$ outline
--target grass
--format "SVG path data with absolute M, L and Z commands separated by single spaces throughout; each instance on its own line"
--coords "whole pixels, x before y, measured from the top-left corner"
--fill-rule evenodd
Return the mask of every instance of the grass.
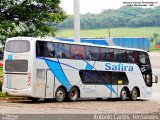
M 160 52 L 160 48 L 151 48 L 150 51 L 155 52 L 153 51 Z
M 3 67 L 0 67 L 0 79 L 3 75 Z
M 7 95 L 2 93 L 1 91 L 0 93 L 0 98 L 8 98 L 9 97 L 10 98 L 12 96 L 7 96 Z
M 110 33 L 111 37 L 144 37 L 149 38 L 153 37 L 154 32 L 155 33 L 160 34 L 160 27 L 149 27 L 133 28 L 126 28 L 123 27 L 119 28 L 110 28 Z M 81 30 L 81 38 L 90 37 L 104 38 L 108 37 L 108 30 L 106 29 L 95 29 L 91 30 Z M 74 37 L 74 30 L 72 29 L 65 29 L 63 30 L 59 30 L 56 35 L 58 37 L 62 37 L 67 38 Z M 155 44 L 155 43 L 151 43 L 151 50 L 149 51 L 156 51 L 160 52 L 160 50 L 154 48 Z
M 127 28 L 121 27 L 123 28 L 110 28 L 110 31 L 111 37 L 145 37 L 149 38 L 153 36 L 154 33 L 156 33 L 160 34 L 160 27 L 149 27 L 133 28 Z M 94 37 L 103 38 L 108 37 L 108 30 L 106 29 L 94 29 L 92 30 L 81 30 L 81 34 L 80 32 L 82 38 L 85 37 Z M 63 30 L 59 30 L 56 35 L 56 36 L 65 37 L 73 37 L 74 35 L 74 30 L 72 29 L 65 29 Z
M 0 67 L 0 91 L 2 91 L 2 83 L 3 71 L 3 67 Z
M 0 98 L 10 98 L 17 99 L 21 99 L 23 97 L 11 96 L 7 95 L 3 93 L 0 91 Z

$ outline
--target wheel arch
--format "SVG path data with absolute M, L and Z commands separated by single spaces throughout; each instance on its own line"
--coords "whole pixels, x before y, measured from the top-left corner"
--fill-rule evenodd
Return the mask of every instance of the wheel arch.
M 125 89 L 127 90 L 127 97 L 129 97 L 130 93 L 129 88 L 126 86 L 125 86 L 120 90 Z
M 72 85 L 72 89 L 74 86 L 78 91 L 79 93 L 78 98 L 80 98 L 80 90 L 78 86 L 74 85 L 73 87 Z
M 55 91 L 58 89 L 58 88 L 62 88 L 66 91 L 64 92 L 67 93 L 67 90 L 65 86 L 62 85 L 58 87 L 57 88 Z M 57 92 L 55 92 L 55 93 L 56 93 Z

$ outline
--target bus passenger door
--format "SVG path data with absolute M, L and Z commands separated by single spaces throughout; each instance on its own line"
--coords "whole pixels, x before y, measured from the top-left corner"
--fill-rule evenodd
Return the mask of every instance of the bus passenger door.
M 36 75 L 35 90 L 35 97 L 41 98 L 45 98 L 46 83 L 46 70 L 44 69 L 37 69 L 36 71 Z
M 54 90 L 53 92 L 54 89 L 55 77 L 51 71 L 52 70 L 47 70 L 46 73 L 46 85 L 45 98 L 53 98 L 53 96 Z

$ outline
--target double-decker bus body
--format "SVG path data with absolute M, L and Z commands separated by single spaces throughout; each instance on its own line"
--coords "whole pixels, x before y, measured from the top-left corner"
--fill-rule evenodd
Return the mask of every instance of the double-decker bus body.
M 119 47 L 113 47 L 73 42 L 73 43 L 55 40 L 51 40 L 35 38 L 25 37 L 15 37 L 7 40 L 4 55 L 4 75 L 3 92 L 9 95 L 16 96 L 24 96 L 29 98 L 33 100 L 41 98 L 47 99 L 48 98 L 54 98 L 59 102 L 63 101 L 67 98 L 71 101 L 75 101 L 79 98 L 115 98 L 119 97 L 123 100 L 125 100 L 129 97 L 131 100 L 135 100 L 139 97 L 151 97 L 152 91 L 152 87 L 153 79 L 151 66 L 149 58 L 148 53 L 142 50 L 125 48 Z

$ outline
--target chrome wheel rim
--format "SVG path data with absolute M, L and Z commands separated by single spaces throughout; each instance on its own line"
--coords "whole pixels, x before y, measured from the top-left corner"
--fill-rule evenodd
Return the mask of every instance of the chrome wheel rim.
M 76 99 L 77 97 L 76 91 L 72 91 L 71 93 L 71 97 L 72 99 Z
M 64 95 L 63 91 L 59 90 L 57 93 L 58 100 L 59 99 L 63 99 Z
M 134 90 L 132 94 L 132 96 L 135 100 L 137 97 L 137 92 Z
M 126 99 L 127 95 L 126 91 L 122 91 L 122 98 L 125 99 Z

